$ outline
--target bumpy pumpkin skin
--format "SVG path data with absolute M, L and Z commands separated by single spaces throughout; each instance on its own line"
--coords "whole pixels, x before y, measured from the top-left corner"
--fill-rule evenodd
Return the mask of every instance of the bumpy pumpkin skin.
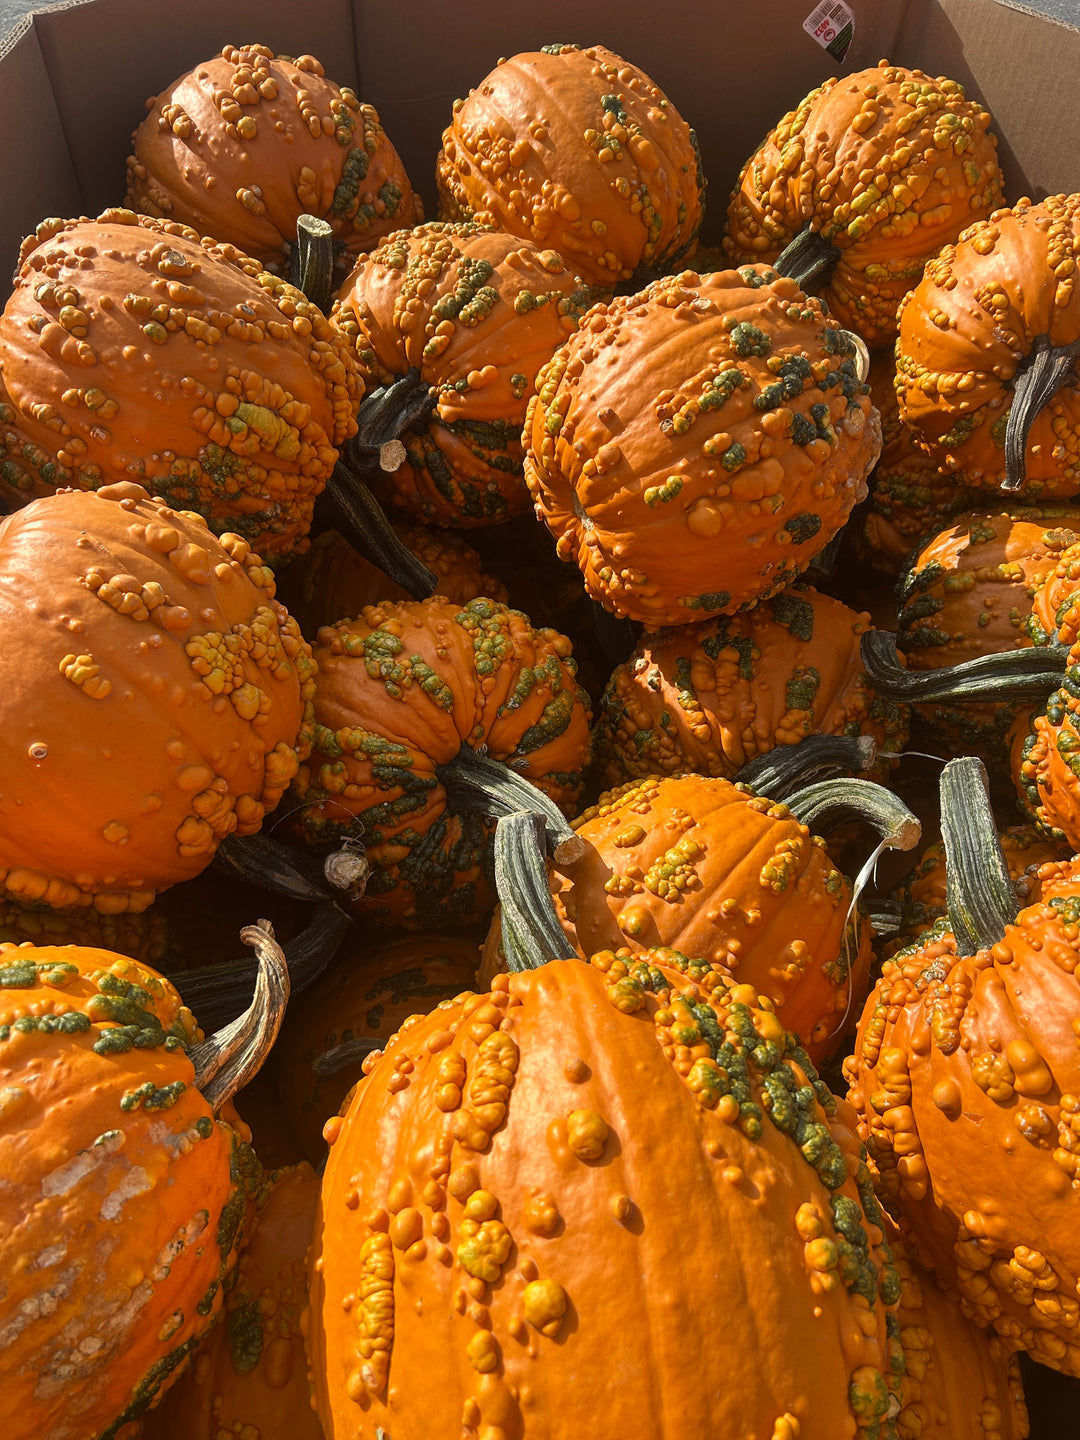
M 326 79 L 322 64 L 312 56 L 276 56 L 266 45 L 225 46 L 219 56 L 195 67 L 147 103 L 148 115 L 132 136 L 133 154 L 127 159 L 127 204 L 138 213 L 182 222 L 250 254 L 269 268 L 284 269 L 300 214 L 314 214 L 330 223 L 335 238 L 350 254 L 370 247 L 391 230 L 420 221 L 423 209 L 372 105 L 361 103 L 353 90 Z
M 225 835 L 253 833 L 280 798 L 310 748 L 314 681 L 310 650 L 290 616 L 273 600 L 273 575 L 238 535 L 213 536 L 199 515 L 170 508 L 130 482 L 87 495 L 73 490 L 36 501 L 0 523 L 0 624 L 6 637 L 4 684 L 0 688 L 2 796 L 0 800 L 0 882 L 12 896 L 57 907 L 94 904 L 101 911 L 145 910 L 157 890 L 201 873 Z
M 882 750 L 901 751 L 907 738 L 907 707 L 876 700 L 861 664 L 858 639 L 870 626 L 868 617 L 809 587 L 797 586 L 763 602 L 747 614 L 646 633 L 628 662 L 615 670 L 602 699 L 595 739 L 603 783 L 613 785 L 648 775 L 690 772 L 731 779 L 746 762 L 781 745 L 796 744 L 809 734 L 869 734 Z
M 1032 351 L 1035 337 L 1044 333 L 1055 347 L 1080 340 L 1080 291 L 1074 282 L 1080 254 L 1080 195 L 1049 197 L 1036 205 L 1024 199 L 974 224 L 927 265 L 923 279 L 905 299 L 899 317 L 896 384 L 902 417 L 921 445 L 946 471 L 962 471 L 964 484 L 995 491 L 1005 479 L 1005 430 L 1018 366 Z M 1072 498 L 1080 492 L 1080 373 L 1074 367 L 1062 387 L 1033 420 L 1028 437 L 1023 501 Z
M 898 1440 L 956 1440 L 965 1435 L 992 1436 L 1000 1440 L 1026 1440 L 1030 1431 L 1017 1355 L 997 1335 L 979 1328 L 963 1315 L 956 1297 L 947 1295 L 913 1259 L 893 1224 L 886 1223 L 885 1231 L 900 1279 L 900 1297 L 897 1314 L 905 1365 L 901 1386 L 902 1408 L 896 1418 Z
M 845 1072 L 884 1203 L 899 1219 L 920 1260 L 934 1268 L 947 1288 L 958 1290 L 965 1314 L 1050 1367 L 1080 1376 L 1080 1347 L 1078 1343 L 1080 1247 L 1075 1217 L 1080 1170 L 1080 1063 L 1078 1059 L 1077 926 L 1080 921 L 1080 867 L 1064 861 L 1040 870 L 1041 901 L 1021 911 L 1001 943 L 962 959 L 944 921 L 921 944 L 889 960 L 863 1011 L 854 1056 L 845 1061 Z
M 900 932 L 883 951 L 889 955 L 914 943 L 947 914 L 947 878 L 945 848 L 941 841 L 926 847 L 913 870 L 893 890 L 890 897 L 904 908 Z M 1018 824 L 999 832 L 998 836 L 1019 907 L 1037 903 L 1041 893 L 1040 871 L 1042 866 L 1058 862 L 1064 858 L 1061 844 L 1046 838 L 1034 825 Z
M 879 410 L 883 437 L 881 455 L 869 481 L 869 493 L 865 504 L 853 515 L 846 528 L 845 545 L 859 563 L 887 575 L 898 576 L 917 542 L 945 528 L 957 514 L 976 508 L 976 493 L 961 483 L 962 475 L 944 473 L 917 445 L 911 433 L 901 421 L 895 389 L 895 365 L 891 354 L 879 352 L 871 358 L 869 380 L 871 401 Z
M 550 881 L 560 924 L 581 955 L 627 945 L 636 952 L 663 945 L 701 956 L 767 996 L 785 1027 L 799 1036 L 816 1064 L 837 1049 L 847 1016 L 855 1015 L 868 986 L 871 959 L 868 926 L 857 916 L 850 925 L 851 886 L 831 860 L 824 841 L 811 835 L 786 809 L 722 779 L 685 776 L 636 780 L 604 794 L 573 823 L 591 849 L 568 875 L 551 874 Z M 485 943 L 479 978 L 482 984 L 504 966 L 498 915 Z
M 333 469 L 342 442 L 355 431 L 355 411 L 363 389 L 346 349 L 320 311 L 297 290 L 233 248 L 200 238 L 197 230 L 112 209 L 95 220 L 46 220 L 23 244 L 14 290 L 0 319 L 0 492 L 15 506 L 64 486 L 93 490 L 111 482 L 136 480 L 174 505 L 203 513 L 215 530 L 239 532 L 264 558 L 285 554 L 305 542 L 314 501 Z
M 318 535 L 307 552 L 289 565 L 278 581 L 278 596 L 306 635 L 313 637 L 322 626 L 357 616 L 365 606 L 385 601 L 404 601 L 412 598 L 333 529 Z M 393 527 L 405 544 L 436 576 L 436 593 L 460 605 L 482 596 L 504 603 L 509 599 L 504 584 L 484 569 L 479 555 L 459 534 L 400 520 Z
M 315 698 L 314 742 L 310 761 L 300 767 L 292 792 L 296 808 L 291 821 L 301 839 L 319 850 L 359 836 L 372 869 L 363 897 L 352 905 L 358 914 L 381 923 L 436 929 L 479 922 L 492 912 L 491 842 L 494 826 L 484 815 L 450 809 L 436 767 L 453 761 L 462 747 L 485 748 L 490 759 L 505 762 L 543 791 L 567 814 L 574 811 L 590 757 L 590 700 L 578 684 L 569 640 L 552 629 L 534 628 L 523 613 L 483 598 L 461 607 L 435 596 L 432 600 L 366 607 L 356 619 L 320 630 L 314 651 L 320 671 Z
M 1052 692 L 1042 705 L 1029 710 L 1020 706 L 1010 734 L 1010 763 L 1022 809 L 1051 838 L 1068 846 L 1072 853 L 1080 851 L 1080 822 L 1076 819 L 1080 793 L 1080 719 L 1077 713 L 1080 673 L 1080 544 L 1065 549 L 1056 566 L 1034 591 L 1027 630 L 1036 646 L 1052 640 L 1070 647 L 1067 670 L 1060 688 Z
M 560 960 L 524 974 L 496 977 L 491 992 L 461 997 L 402 1029 L 356 1091 L 346 1117 L 327 1126 L 332 1139 L 315 1242 L 308 1341 L 320 1415 L 333 1440 L 387 1433 L 400 1440 L 447 1435 L 553 1440 L 585 1422 L 582 1376 L 611 1373 L 613 1345 L 623 1357 L 602 1397 L 604 1433 L 632 1436 L 741 1434 L 821 1440 L 896 1436 L 891 1414 L 899 1359 L 885 1311 L 899 1288 L 878 1227 L 881 1217 L 846 1114 L 816 1077 L 804 1054 L 752 989 L 673 952 L 618 957 L 609 952 L 589 964 Z M 689 1348 L 673 1315 L 693 1316 L 703 1334 L 725 1333 L 725 1344 Z M 709 1263 L 687 1264 L 688 1236 Z M 680 1224 L 670 1223 L 676 1175 Z
M 147 967 L 113 953 L 77 947 L 4 946 L 0 950 L 0 1182 L 6 1221 L 0 1229 L 0 1265 L 6 1281 L 0 1304 L 0 1334 L 4 1339 L 4 1383 L 0 1390 L 0 1420 L 8 1434 L 55 1440 L 87 1436 L 111 1440 L 170 1384 L 180 1366 L 221 1312 L 223 1285 L 232 1271 L 261 1170 L 248 1145 L 246 1127 L 216 1118 L 194 1083 L 194 1069 L 183 1048 L 200 1035 L 172 986 Z
M 782 119 L 745 166 L 729 204 L 723 248 L 730 262 L 774 260 L 807 223 L 842 253 L 821 292 L 831 312 L 872 346 L 887 344 L 896 336 L 896 310 L 905 293 L 920 279 L 926 261 L 974 221 L 990 214 L 1003 199 L 1003 182 L 988 114 L 979 102 L 967 100 L 958 82 L 882 62 L 877 67 L 827 80 Z
M 384 502 L 428 523 L 461 528 L 503 522 L 529 509 L 529 494 L 522 477 L 521 430 L 538 371 L 577 328 L 581 317 L 604 292 L 582 283 L 558 253 L 478 225 L 433 223 L 391 235 L 378 249 L 360 257 L 336 299 L 330 322 L 346 337 L 368 389 L 388 384 L 414 370 L 437 395 L 434 416 L 402 434 L 408 460 L 375 488 Z
M 691 271 L 653 283 L 638 295 L 595 307 L 582 328 L 541 371 L 525 424 L 525 475 L 540 517 L 556 537 L 560 558 L 577 562 L 590 595 L 608 610 L 657 628 L 745 610 L 790 584 L 844 523 L 853 505 L 866 494 L 865 479 L 879 455 L 881 434 L 877 416 L 856 371 L 852 341 L 796 285 L 763 265 L 701 276 Z
M 280 1436 L 295 1440 L 323 1440 L 323 1431 L 312 1409 L 300 1319 L 308 1298 L 306 1255 L 312 1236 L 321 1183 L 310 1165 L 305 1162 L 275 1174 L 254 1220 L 225 1301 L 223 1318 L 209 1333 L 175 1386 L 144 1424 L 143 1440 L 218 1440 L 222 1436 Z
M 929 671 L 1032 644 L 1028 622 L 1037 588 L 1057 566 L 1064 551 L 1080 541 L 1080 507 L 1012 507 L 1006 510 L 968 512 L 926 541 L 911 558 L 898 583 L 898 646 L 912 671 Z M 950 755 L 977 754 L 998 770 L 1006 758 L 1003 740 L 1020 708 L 1017 704 L 932 702 L 915 707 L 935 739 Z
M 589 282 L 610 288 L 629 279 L 639 266 L 671 271 L 693 252 L 702 218 L 704 183 L 695 133 L 647 75 L 603 46 L 554 45 L 503 60 L 464 101 L 455 101 L 453 122 L 444 132 L 436 172 L 442 214 L 453 220 L 474 220 L 556 250 Z
M 449 935 L 419 933 L 378 942 L 378 935 L 363 941 L 351 931 L 331 970 L 292 1003 L 266 1069 L 276 1078 L 282 1115 L 312 1164 L 321 1165 L 327 1155 L 322 1126 L 339 1111 L 353 1085 L 362 1078 L 362 1064 L 371 1048 L 382 1048 L 411 1014 L 422 1013 L 474 986 L 480 938 L 476 933 Z
M 172 933 L 167 916 L 156 906 L 136 915 L 129 912 L 105 914 L 91 907 L 60 911 L 39 904 L 24 903 L 0 894 L 0 943 L 44 945 L 75 945 L 111 951 L 137 960 L 163 971 L 175 956 Z

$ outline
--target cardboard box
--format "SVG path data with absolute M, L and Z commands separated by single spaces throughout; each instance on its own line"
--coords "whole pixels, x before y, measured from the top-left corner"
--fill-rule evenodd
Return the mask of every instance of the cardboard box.
M 321 59 L 329 75 L 375 105 L 431 215 L 435 216 L 434 160 L 454 99 L 479 82 L 499 57 L 558 41 L 603 43 L 646 69 L 698 131 L 709 189 L 704 241 L 716 240 L 731 186 L 743 162 L 781 113 L 829 76 L 863 68 L 883 57 L 957 79 L 989 106 L 1001 144 L 1008 199 L 1080 190 L 1080 113 L 1075 82 L 1080 72 L 1080 5 L 1073 25 L 1002 0 L 847 0 L 854 15 L 854 37 L 841 64 L 803 28 L 813 0 L 766 0 L 743 6 L 674 0 L 636 15 L 615 0 L 590 0 L 588 7 L 556 0 L 537 12 L 489 0 L 448 7 L 419 0 L 393 7 L 338 0 L 301 8 L 291 0 L 264 0 L 253 16 L 228 0 L 186 0 L 181 13 L 157 0 L 74 0 L 25 17 L 0 46 L 0 134 L 10 138 L 0 157 L 0 273 L 11 274 L 21 239 L 46 215 L 94 215 L 123 198 L 130 134 L 143 117 L 145 100 L 224 45 L 260 41 L 288 54 L 310 53 Z
M 453 8 L 424 1 L 378 6 L 359 0 L 329 0 L 302 8 L 292 0 L 266 0 L 252 13 L 227 0 L 186 0 L 181 10 L 160 0 L 75 0 L 28 15 L 0 42 L 0 273 L 11 274 L 22 238 L 46 215 L 94 215 L 123 199 L 130 134 L 144 115 L 144 100 L 225 45 L 259 41 L 287 54 L 310 53 L 322 59 L 328 74 L 374 104 L 431 216 L 435 216 L 434 160 L 454 99 L 479 82 L 499 57 L 557 41 L 602 42 L 647 70 L 697 130 L 710 187 L 703 241 L 716 243 L 729 191 L 743 162 L 780 114 L 828 76 L 860 69 L 884 58 L 960 80 L 992 113 L 1010 198 L 1080 191 L 1080 2 L 1056 0 L 1072 22 L 1003 0 L 848 0 L 855 28 L 842 62 L 804 29 L 812 0 L 760 0 L 747 4 L 674 0 L 632 14 L 625 0 L 590 0 L 590 5 L 549 0 L 540 19 L 531 7 L 514 8 L 501 0 L 472 0 Z M 1075 1431 L 1080 1383 L 1025 1364 L 1034 1440 L 1056 1440 Z

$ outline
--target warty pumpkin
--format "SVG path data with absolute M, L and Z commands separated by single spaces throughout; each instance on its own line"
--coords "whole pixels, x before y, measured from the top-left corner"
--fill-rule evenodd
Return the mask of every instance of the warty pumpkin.
M 947 870 L 945 844 L 938 840 L 924 850 L 915 866 L 892 890 L 890 900 L 899 909 L 899 927 L 884 952 L 888 955 L 910 946 L 947 915 Z M 1063 846 L 1045 837 L 1031 824 L 1018 824 L 998 830 L 997 835 L 1018 907 L 1022 908 L 1038 901 L 1041 891 L 1040 871 L 1042 866 L 1054 864 L 1063 858 Z
M 914 1260 L 899 1233 L 886 1214 L 885 1232 L 901 1282 L 897 1316 L 905 1370 L 901 1383 L 902 1406 L 896 1417 L 897 1440 L 957 1440 L 966 1435 L 1008 1440 L 1027 1440 L 1030 1430 L 1018 1357 L 999 1336 L 976 1325 L 964 1315 L 955 1295 L 947 1295 Z
M 320 671 L 315 697 L 314 746 L 294 782 L 290 822 L 296 834 L 315 849 L 332 849 L 346 839 L 362 843 L 371 869 L 364 895 L 350 908 L 380 923 L 430 929 L 473 923 L 486 917 L 493 907 L 491 846 L 493 819 L 507 809 L 543 811 L 554 845 L 573 839 L 563 815 L 576 807 L 590 756 L 589 699 L 578 684 L 570 640 L 552 629 L 534 628 L 523 613 L 481 597 L 461 607 L 437 596 L 425 602 L 383 603 L 319 632 L 314 651 Z
M 897 304 L 920 278 L 926 261 L 973 222 L 989 214 L 1003 201 L 1003 181 L 988 113 L 978 101 L 968 100 L 960 83 L 883 61 L 877 67 L 827 79 L 781 120 L 747 162 L 730 199 L 723 247 L 729 262 L 767 261 L 828 301 L 829 310 L 873 347 L 887 344 L 895 338 Z
M 0 322 L 0 493 L 14 506 L 64 486 L 93 490 L 111 482 L 137 480 L 172 504 L 202 513 L 216 530 L 237 532 L 266 558 L 286 554 L 305 541 L 315 499 L 333 470 L 342 443 L 353 431 L 362 387 L 346 349 L 319 309 L 298 290 L 232 247 L 203 239 L 191 228 L 113 208 L 94 220 L 45 220 L 23 243 L 14 287 Z
M 813 299 L 765 265 L 701 275 L 691 271 L 653 283 L 638 294 L 600 305 L 540 373 L 525 423 L 525 475 L 539 514 L 556 537 L 559 556 L 581 568 L 588 593 L 608 610 L 651 626 L 674 625 L 749 608 L 792 583 L 846 520 L 880 451 L 880 427 L 860 371 L 854 344 Z
M 911 556 L 898 581 L 898 645 L 911 671 L 924 672 L 958 664 L 970 659 L 1032 644 L 1028 626 L 1034 594 L 1044 579 L 1055 570 L 1065 549 L 1080 542 L 1080 507 L 1013 507 L 1007 509 L 967 511 L 928 539 Z M 987 704 L 921 705 L 916 710 L 934 740 L 948 754 L 978 754 L 989 765 L 1003 767 L 1006 761 L 1004 738 L 1017 714 L 1017 705 Z
M 0 946 L 0 1192 L 6 1221 L 0 1231 L 0 1338 L 4 1359 L 0 1420 L 11 1440 L 113 1440 L 154 1402 L 222 1311 L 222 1301 L 263 1177 L 242 1122 L 225 1108 L 232 1093 L 257 1069 L 274 1039 L 289 991 L 288 968 L 267 931 L 252 925 L 242 936 L 260 951 L 260 987 L 241 1024 L 206 1041 L 172 986 L 149 967 L 109 952 L 74 946 Z
M 892 752 L 902 750 L 907 737 L 907 712 L 904 706 L 877 701 L 862 669 L 858 637 L 869 627 L 869 617 L 807 586 L 794 586 L 764 601 L 746 614 L 646 632 L 629 660 L 614 671 L 601 702 L 594 741 L 606 786 L 652 774 L 696 773 L 732 779 L 745 763 L 779 745 L 790 746 L 815 733 L 870 736 L 879 748 Z
M 895 388 L 895 364 L 890 353 L 878 351 L 871 357 L 869 378 L 870 396 L 880 415 L 883 441 L 879 460 L 870 476 L 868 498 L 853 514 L 844 532 L 844 547 L 860 564 L 894 577 L 899 574 L 915 545 L 926 537 L 943 529 L 960 513 L 977 507 L 976 493 L 962 483 L 962 474 L 944 472 L 916 443 L 909 429 L 901 422 Z
M 320 1417 L 335 1440 L 386 1435 L 405 1440 L 460 1433 L 467 1440 L 558 1440 L 570 1427 L 632 1437 L 750 1434 L 804 1440 L 894 1440 L 901 1360 L 890 1313 L 900 1286 L 882 1237 L 881 1216 L 845 1110 L 818 1079 L 805 1053 L 752 987 L 672 951 L 604 953 L 494 978 L 490 991 L 459 996 L 402 1029 L 368 1068 L 345 1115 L 327 1124 L 330 1146 L 313 1252 L 307 1340 Z M 724 1334 L 723 1345 L 686 1346 L 686 1318 L 703 1335 Z
M 584 855 L 566 874 L 552 873 L 548 879 L 559 926 L 579 956 L 628 945 L 635 953 L 665 946 L 696 954 L 767 997 L 785 1028 L 798 1035 L 815 1064 L 838 1048 L 848 1017 L 857 1012 L 870 980 L 869 926 L 857 908 L 851 883 L 836 867 L 823 840 L 800 817 L 797 795 L 781 804 L 725 779 L 686 775 L 635 780 L 602 795 L 573 822 L 574 833 L 587 844 Z M 834 807 L 813 787 L 811 818 L 822 825 L 851 817 L 851 796 L 901 848 L 912 848 L 921 832 L 914 816 L 889 793 L 867 781 L 833 785 Z M 483 985 L 510 961 L 498 912 L 484 946 L 479 978 Z
M 695 133 L 645 72 L 604 47 L 557 44 L 502 60 L 464 100 L 458 100 L 435 166 L 442 216 L 490 224 L 505 232 L 557 250 L 586 281 L 610 288 L 631 278 L 640 266 L 660 272 L 673 270 L 693 252 L 702 218 L 705 183 Z
M 292 1003 L 266 1072 L 276 1080 L 281 1114 L 312 1164 L 321 1165 L 327 1152 L 322 1132 L 325 1122 L 339 1111 L 353 1085 L 361 1079 L 363 1062 L 373 1050 L 381 1049 L 411 1015 L 428 1012 L 440 1002 L 473 988 L 481 937 L 475 932 L 440 935 L 424 932 L 386 938 L 377 933 L 361 939 L 355 928 L 330 971 Z
M 46 945 L 77 945 L 125 955 L 164 971 L 171 959 L 175 959 L 175 939 L 167 916 L 156 906 L 135 915 L 130 912 L 104 913 L 90 906 L 59 911 L 39 903 L 18 901 L 5 894 L 0 897 L 0 943 Z
M 265 267 L 285 271 L 299 216 L 312 213 L 330 224 L 334 238 L 349 256 L 375 245 L 389 231 L 421 221 L 422 207 L 372 105 L 361 102 L 354 90 L 326 78 L 323 65 L 311 55 L 277 55 L 265 44 L 226 45 L 219 55 L 193 68 L 146 102 L 147 116 L 134 132 L 127 166 L 127 204 L 136 212 L 189 225 L 258 259 Z
M 290 563 L 277 580 L 277 595 L 307 636 L 314 637 L 320 627 L 359 615 L 363 607 L 383 601 L 401 601 L 414 598 L 363 556 L 339 532 L 329 529 L 316 536 L 307 552 Z M 486 570 L 476 550 L 459 533 L 426 526 L 399 519 L 393 527 L 412 554 L 436 576 L 435 592 L 460 605 L 481 596 L 505 603 L 508 597 L 504 584 Z
M 312 1238 L 321 1183 L 309 1164 L 303 1162 L 272 1175 L 253 1219 L 217 1324 L 210 1330 L 162 1404 L 147 1416 L 142 1440 L 219 1440 L 223 1436 L 323 1440 L 323 1431 L 311 1405 L 300 1319 L 308 1298 L 306 1253 Z
M 1080 195 L 1055 195 L 1035 204 L 1025 198 L 974 223 L 927 265 L 923 279 L 906 297 L 900 312 L 896 354 L 896 384 L 902 418 L 921 445 L 944 470 L 962 472 L 963 483 L 980 489 L 1022 491 L 1023 501 L 1070 499 L 1080 491 L 1080 298 L 1075 279 L 1080 252 Z
M 358 432 L 346 452 L 386 502 L 413 519 L 444 526 L 466 528 L 506 521 L 529 508 L 529 494 L 522 478 L 522 426 L 538 372 L 603 292 L 583 282 L 556 251 L 482 226 L 434 222 L 392 235 L 370 253 L 361 256 L 338 293 L 330 318 L 355 358 L 367 391 L 358 416 Z M 387 461 L 383 447 L 397 441 L 394 460 Z
M 915 704 L 969 708 L 984 701 L 1013 706 L 1024 700 L 1028 704 L 1015 712 L 1008 741 L 1011 772 L 1024 810 L 1051 838 L 1068 844 L 1073 851 L 1080 849 L 1080 823 L 1076 818 L 1076 799 L 1080 792 L 1080 733 L 1075 720 L 1080 692 L 1078 636 L 1080 632 L 1080 544 L 1066 546 L 1056 564 L 1035 588 L 1025 630 L 1035 644 L 979 656 L 951 666 L 915 674 L 899 662 L 895 635 L 873 630 L 862 637 L 863 661 L 877 692 Z
M 1080 870 L 1074 861 L 1041 867 L 1041 900 L 1019 911 L 1003 858 L 998 850 L 980 761 L 960 758 L 942 772 L 942 817 L 948 864 L 948 919 L 887 963 L 863 1011 L 854 1055 L 844 1065 L 883 1203 L 899 1220 L 919 1259 L 933 1268 L 946 1288 L 958 1291 L 965 1314 L 1046 1365 L 1079 1375 L 1080 1248 L 1075 1220 L 1080 1168 L 1080 1066 L 1078 1062 L 1077 923 L 1080 918 Z
M 314 680 L 310 650 L 292 619 L 275 601 L 272 575 L 239 535 L 213 536 L 200 515 L 173 509 L 129 481 L 91 493 L 68 491 L 38 500 L 0 522 L 0 623 L 7 638 L 0 699 L 3 794 L 0 800 L 0 883 L 11 895 L 57 908 L 93 904 L 101 911 L 145 910 L 159 889 L 196 875 L 210 863 L 223 836 L 256 832 L 310 749 Z

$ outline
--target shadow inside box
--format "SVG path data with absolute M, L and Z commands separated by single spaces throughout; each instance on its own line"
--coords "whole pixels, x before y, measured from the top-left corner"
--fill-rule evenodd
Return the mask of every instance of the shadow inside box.
M 1020 1364 L 1030 1423 L 1029 1440 L 1066 1440 L 1080 1433 L 1080 1379 L 1064 1375 L 1032 1360 L 1026 1355 L 1020 1355 Z

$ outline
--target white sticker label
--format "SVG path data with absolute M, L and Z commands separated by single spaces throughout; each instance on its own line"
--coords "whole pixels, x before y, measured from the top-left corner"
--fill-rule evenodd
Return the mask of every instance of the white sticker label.
M 803 28 L 809 34 L 838 61 L 843 61 L 852 40 L 854 31 L 854 13 L 843 0 L 822 0 L 803 22 Z

